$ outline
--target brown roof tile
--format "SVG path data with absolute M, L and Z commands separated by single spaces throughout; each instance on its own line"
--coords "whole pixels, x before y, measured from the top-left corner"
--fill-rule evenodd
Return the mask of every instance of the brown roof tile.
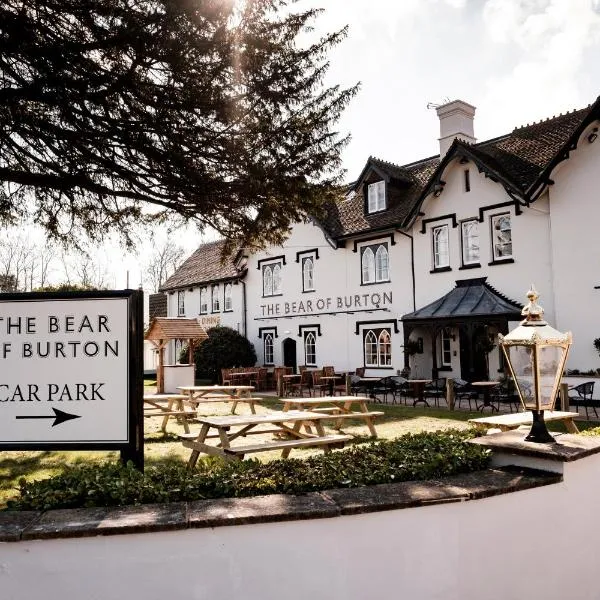
M 151 322 L 144 339 L 159 341 L 159 340 L 188 339 L 202 340 L 209 338 L 205 330 L 196 319 L 176 318 L 155 317 Z
M 225 240 L 219 240 L 201 245 L 181 266 L 178 270 L 161 285 L 160 290 L 164 291 L 218 281 L 238 278 L 241 274 L 234 262 L 234 255 L 228 256 L 222 262 L 222 254 Z

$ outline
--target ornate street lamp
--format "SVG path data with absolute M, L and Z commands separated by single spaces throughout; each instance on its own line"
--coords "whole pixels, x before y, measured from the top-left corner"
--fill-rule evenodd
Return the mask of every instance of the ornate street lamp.
M 539 296 L 533 285 L 527 293 L 529 303 L 522 309 L 522 314 L 525 318 L 518 327 L 505 336 L 499 335 L 499 343 L 502 348 L 521 401 L 525 409 L 533 411 L 532 428 L 525 440 L 533 442 L 546 443 L 555 441 L 546 428 L 543 415 L 545 410 L 553 410 L 563 370 L 572 341 L 571 332 L 562 333 L 549 326 L 543 319 L 544 309 L 536 303 Z

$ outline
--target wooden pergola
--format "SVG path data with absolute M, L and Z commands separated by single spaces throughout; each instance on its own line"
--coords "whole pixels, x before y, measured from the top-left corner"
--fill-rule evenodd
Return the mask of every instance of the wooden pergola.
M 149 328 L 144 339 L 149 341 L 154 345 L 158 352 L 157 379 L 157 393 L 164 393 L 164 350 L 170 341 L 175 340 L 179 340 L 186 341 L 188 346 L 188 358 L 189 364 L 194 364 L 194 349 L 196 344 L 208 338 L 208 336 L 205 330 L 196 319 L 155 317 L 151 320 Z

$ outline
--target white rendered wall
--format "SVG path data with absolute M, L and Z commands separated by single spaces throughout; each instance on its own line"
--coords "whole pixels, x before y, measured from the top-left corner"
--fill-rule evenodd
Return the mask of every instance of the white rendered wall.
M 593 340 L 600 336 L 600 290 L 593 287 L 600 285 L 600 237 L 599 233 L 600 213 L 600 139 L 591 144 L 586 140 L 591 128 L 599 126 L 596 121 L 581 136 L 577 149 L 571 152 L 569 159 L 560 164 L 551 176 L 555 183 L 550 189 L 551 216 L 555 294 L 557 309 L 556 328 L 572 331 L 574 340 L 570 353 L 569 366 L 583 371 L 600 367 L 600 358 L 593 345 Z
M 168 597 L 193 600 L 299 600 L 389 598 L 417 600 L 521 600 L 525 598 L 593 600 L 598 599 L 596 539 L 600 533 L 596 502 L 600 491 L 600 457 L 596 455 L 565 466 L 563 483 L 485 499 L 327 519 L 222 527 L 174 532 L 0 544 L 0 582 L 3 600 L 27 600 L 41 596 L 46 600 L 163 600 Z
M 413 310 L 410 240 L 397 232 L 394 236 L 395 245 L 391 245 L 389 234 L 365 243 L 372 244 L 379 240 L 388 242 L 390 273 L 390 282 L 361 286 L 360 244 L 357 252 L 353 252 L 354 244 L 351 240 L 345 248 L 333 249 L 327 241 L 321 229 L 311 223 L 299 223 L 294 226 L 290 237 L 282 247 L 274 247 L 250 257 L 246 276 L 248 337 L 255 345 L 259 364 L 263 363 L 262 339 L 258 338 L 259 328 L 277 327 L 273 361 L 277 365 L 283 364 L 282 342 L 288 337 L 296 341 L 297 365 L 305 364 L 303 338 L 298 336 L 299 326 L 320 323 L 322 336 L 316 338 L 317 366 L 332 365 L 341 370 L 351 370 L 364 365 L 362 328 L 356 333 L 356 322 L 384 320 L 392 324 L 405 313 Z M 282 270 L 282 296 L 263 297 L 262 272 L 257 267 L 258 261 L 283 255 L 287 258 Z M 315 292 L 302 292 L 301 261 L 296 263 L 296 252 L 318 248 L 319 257 L 314 263 Z M 392 369 L 368 368 L 368 375 L 391 375 L 403 367 L 403 338 L 401 326 L 396 334 L 392 325 Z M 380 310 L 371 302 L 378 295 L 381 299 Z M 392 303 L 384 302 L 384 294 L 392 297 Z M 344 303 L 346 299 L 353 305 L 349 309 Z M 342 298 L 342 308 L 338 304 L 338 298 Z M 312 310 L 306 309 L 310 300 Z M 279 313 L 272 312 L 278 307 Z

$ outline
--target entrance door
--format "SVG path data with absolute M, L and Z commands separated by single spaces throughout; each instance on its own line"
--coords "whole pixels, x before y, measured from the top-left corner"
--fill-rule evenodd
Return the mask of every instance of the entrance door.
M 282 341 L 283 349 L 283 362 L 284 366 L 293 368 L 295 373 L 297 364 L 296 351 L 296 341 L 291 338 L 287 338 Z
M 487 357 L 487 353 L 478 349 L 477 340 L 482 336 L 487 335 L 487 331 L 485 325 L 471 325 L 459 328 L 460 351 L 461 367 L 461 378 L 470 381 L 474 381 L 487 380 L 489 376 L 488 372 Z

